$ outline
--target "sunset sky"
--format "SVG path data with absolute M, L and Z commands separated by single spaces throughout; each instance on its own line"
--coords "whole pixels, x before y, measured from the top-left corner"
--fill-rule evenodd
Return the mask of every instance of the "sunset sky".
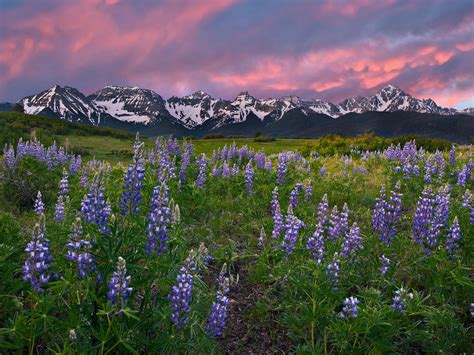
M 295 94 L 307 99 L 319 98 L 335 102 L 348 97 L 371 94 L 387 83 L 392 83 L 419 98 L 432 97 L 439 105 L 462 108 L 474 106 L 474 0 L 425 1 L 365 0 L 344 1 L 216 0 L 195 1 L 175 0 L 163 1 L 139 0 L 0 0 L 0 101 L 15 101 L 27 95 L 34 94 L 55 84 L 74 86 L 87 95 L 107 85 L 132 85 L 154 90 L 165 98 L 175 95 L 181 96 L 202 89 L 213 96 L 233 99 L 241 90 L 248 90 L 254 97 L 263 98 Z

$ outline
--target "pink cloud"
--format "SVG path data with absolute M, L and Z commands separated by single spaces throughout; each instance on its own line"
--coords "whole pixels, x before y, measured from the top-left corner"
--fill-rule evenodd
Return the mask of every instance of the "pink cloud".
M 151 88 L 162 94 L 185 94 L 198 89 L 212 90 L 214 95 L 228 97 L 242 90 L 248 90 L 256 95 L 267 96 L 294 93 L 336 101 L 351 96 L 371 93 L 380 86 L 391 82 L 416 95 L 430 95 L 449 103 L 473 94 L 473 87 L 463 75 L 468 71 L 467 59 L 474 49 L 470 40 L 473 27 L 468 24 L 473 15 L 467 15 L 455 22 L 447 16 L 426 23 L 420 28 L 436 32 L 425 33 L 415 26 L 422 20 L 416 15 L 414 28 L 393 27 L 388 16 L 404 16 L 403 11 L 420 10 L 414 3 L 400 5 L 394 1 L 338 0 L 305 4 L 300 7 L 289 6 L 262 8 L 265 18 L 243 10 L 254 5 L 236 0 L 211 0 L 207 1 L 169 0 L 148 3 L 145 11 L 135 2 L 115 0 L 79 0 L 72 2 L 51 0 L 51 7 L 41 6 L 31 0 L 3 12 L 1 27 L 3 37 L 0 43 L 0 95 L 9 93 L 11 87 L 24 85 L 29 91 L 30 83 L 57 83 L 73 85 L 83 90 L 95 90 L 106 84 L 131 84 Z M 387 31 L 372 30 L 380 18 L 388 18 Z M 33 93 L 27 91 L 18 96 Z

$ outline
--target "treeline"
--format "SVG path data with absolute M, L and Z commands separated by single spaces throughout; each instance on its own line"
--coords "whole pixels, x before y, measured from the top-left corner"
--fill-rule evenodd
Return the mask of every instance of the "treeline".
M 328 135 L 317 139 L 305 145 L 302 153 L 308 155 L 311 151 L 315 151 L 322 155 L 345 154 L 349 154 L 355 151 L 373 151 L 386 149 L 392 144 L 396 145 L 399 144 L 402 146 L 409 141 L 415 140 L 418 146 L 430 151 L 440 150 L 441 151 L 446 151 L 450 149 L 452 145 L 450 141 L 445 140 L 413 135 L 407 135 L 391 138 L 384 138 L 371 133 L 367 133 L 353 137 L 345 137 L 335 134 Z
M 73 135 L 86 136 L 90 135 L 107 136 L 124 139 L 128 139 L 134 137 L 131 133 L 110 128 L 93 126 L 79 123 L 75 123 L 16 112 L 0 112 L 0 152 L 3 151 L 3 146 L 8 143 L 15 143 L 21 138 L 25 140 L 35 137 L 39 139 L 46 145 L 50 145 L 55 141 L 61 143 L 57 136 L 68 135 Z

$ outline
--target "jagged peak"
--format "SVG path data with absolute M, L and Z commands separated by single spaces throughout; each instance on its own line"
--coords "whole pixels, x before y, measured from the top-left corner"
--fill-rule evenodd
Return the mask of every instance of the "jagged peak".
M 295 95 L 286 95 L 288 96 L 284 96 L 280 99 L 283 101 L 287 101 L 294 104 L 297 104 L 301 102 L 301 98 L 299 96 Z
M 254 97 L 250 95 L 248 91 L 241 91 L 237 96 L 236 98 L 243 97 L 248 97 L 252 98 Z
M 193 93 L 189 95 L 185 96 L 185 98 L 192 99 L 203 99 L 211 96 L 205 92 L 201 90 L 198 90 Z
M 384 86 L 379 92 L 380 93 L 386 92 L 387 93 L 395 93 L 399 94 L 400 93 L 404 93 L 404 91 L 397 86 L 392 84 L 388 84 Z

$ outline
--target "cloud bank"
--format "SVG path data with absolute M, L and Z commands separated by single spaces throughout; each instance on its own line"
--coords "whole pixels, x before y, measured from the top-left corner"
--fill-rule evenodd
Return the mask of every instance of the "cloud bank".
M 132 85 L 152 89 L 165 97 L 188 94 L 197 90 L 203 90 L 216 97 L 233 98 L 243 89 L 260 98 L 295 94 L 307 99 L 318 98 L 336 102 L 348 97 L 371 94 L 387 83 L 392 83 L 418 97 L 434 99 L 438 104 L 457 107 L 474 106 L 474 3 L 470 0 L 449 1 L 431 0 L 406 1 L 386 0 L 323 1 L 243 0 L 164 0 L 160 1 L 90 0 L 63 1 L 59 0 L 4 0 L 0 5 L 0 101 L 14 101 L 56 84 L 73 86 L 88 94 L 106 85 Z

